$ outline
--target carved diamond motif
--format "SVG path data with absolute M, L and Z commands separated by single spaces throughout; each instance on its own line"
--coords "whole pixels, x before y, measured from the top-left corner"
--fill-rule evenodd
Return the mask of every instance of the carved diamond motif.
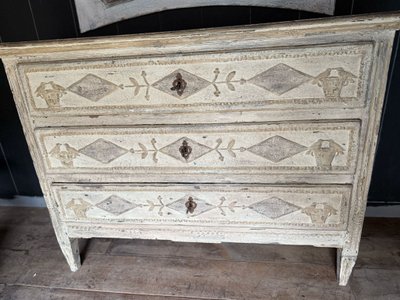
M 137 205 L 126 200 L 118 196 L 114 195 L 112 195 L 106 199 L 96 205 L 99 208 L 105 211 L 115 215 L 119 215 L 138 206 L 139 205 Z
M 196 207 L 193 212 L 194 213 L 188 213 L 188 216 L 196 216 L 215 208 L 215 206 L 210 204 L 203 200 L 199 199 L 195 197 L 192 197 L 194 202 L 198 205 Z M 166 205 L 168 207 L 178 212 L 186 215 L 187 213 L 187 209 L 186 205 L 185 205 L 188 200 L 189 196 L 186 196 L 182 198 Z
M 128 152 L 128 150 L 118 146 L 113 143 L 101 138 L 79 150 L 79 152 L 96 160 L 105 164 L 110 162 L 114 160 Z
M 285 64 L 281 63 L 255 76 L 249 80 L 249 82 L 276 94 L 281 95 L 299 86 L 312 79 L 313 77 L 309 75 L 299 71 Z
M 278 162 L 295 155 L 306 150 L 306 147 L 295 142 L 289 140 L 280 136 L 274 136 L 265 140 L 260 143 L 250 147 L 246 150 L 260 156 L 273 162 Z
M 159 151 L 165 154 L 183 162 L 187 163 L 191 162 L 208 153 L 213 150 L 213 149 L 205 145 L 199 143 L 193 140 L 186 137 L 182 137 L 182 138 L 160 149 Z M 186 140 L 187 147 L 190 147 L 190 153 L 186 159 L 181 155 L 183 154 L 179 151 Z
M 299 210 L 302 208 L 297 206 L 296 206 L 281 199 L 277 197 L 273 197 L 256 203 L 250 206 L 249 208 L 255 211 L 272 219 L 276 219 L 283 216 Z
M 78 81 L 74 83 L 66 89 L 72 92 L 85 98 L 92 101 L 97 101 L 116 90 L 118 86 L 111 82 L 92 74 L 88 74 Z
M 184 99 L 196 93 L 201 90 L 210 85 L 210 82 L 198 76 L 181 69 L 179 69 L 166 76 L 160 80 L 152 84 L 153 87 L 163 92 L 175 97 L 179 99 Z M 182 75 L 182 79 L 186 82 L 186 86 L 181 95 L 179 95 L 175 90 L 171 90 L 173 83 L 176 79 L 179 72 Z

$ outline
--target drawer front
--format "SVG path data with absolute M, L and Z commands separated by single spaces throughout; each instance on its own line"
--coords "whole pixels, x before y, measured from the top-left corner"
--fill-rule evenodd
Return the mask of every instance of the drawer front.
M 287 48 L 238 52 L 183 55 L 171 55 L 159 57 L 139 58 L 105 58 L 99 61 L 88 60 L 60 61 L 49 63 L 20 64 L 19 69 L 28 93 L 30 113 L 35 116 L 58 114 L 85 115 L 152 113 L 192 112 L 222 111 L 276 109 L 316 108 L 329 107 L 342 108 L 363 107 L 366 99 L 366 84 L 370 71 L 372 43 L 300 46 L 294 49 Z
M 349 202 L 351 190 L 351 186 L 310 186 L 306 187 L 286 186 L 278 186 L 234 185 L 202 185 L 198 186 L 176 185 L 136 185 L 75 185 L 63 186 L 52 186 L 60 207 L 62 216 L 65 221 L 99 222 L 106 223 L 131 223 L 165 225 L 206 225 L 210 226 L 221 225 L 244 227 L 275 227 L 308 228 L 342 230 L 346 229 Z
M 209 174 L 259 174 L 272 173 L 311 174 L 354 174 L 359 132 L 359 122 L 348 122 L 273 124 L 252 125 L 246 124 L 210 126 L 170 126 L 147 128 L 110 128 L 76 129 L 65 128 L 61 129 L 37 129 L 36 134 L 39 139 L 48 173 L 99 173 L 103 172 L 142 173 L 167 173 L 182 174 L 179 181 L 185 182 L 184 174 L 196 173 Z

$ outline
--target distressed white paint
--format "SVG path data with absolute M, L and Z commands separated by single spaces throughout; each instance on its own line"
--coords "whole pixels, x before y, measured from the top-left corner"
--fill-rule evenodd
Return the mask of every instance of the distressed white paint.
M 161 11 L 170 9 L 194 7 L 209 6 L 217 5 L 224 6 L 232 5 L 255 6 L 263 6 L 277 8 L 284 8 L 308 11 L 333 15 L 335 6 L 335 0 L 299 0 L 295 1 L 287 0 L 212 0 L 194 0 L 188 1 L 166 0 L 154 0 L 150 1 L 144 0 L 117 0 L 113 1 L 105 0 L 94 0 L 90 1 L 82 0 L 75 0 L 79 23 L 81 32 L 85 32 L 102 26 L 126 19 Z M 221 10 L 225 9 L 222 6 Z
M 295 244 L 338 248 L 338 266 L 339 284 L 346 285 L 357 255 L 374 157 L 394 33 L 400 26 L 400 15 L 360 17 L 225 29 L 81 40 L 46 42 L 33 44 L 3 45 L 0 50 L 18 110 L 60 246 L 72 270 L 80 266 L 77 244 L 78 238 L 105 237 L 161 239 L 197 242 L 241 242 Z M 224 81 L 217 99 L 210 85 L 210 97 L 202 99 L 201 91 L 190 93 L 201 81 L 180 70 L 188 89 L 177 97 L 171 90 L 177 77 L 168 77 L 156 101 L 160 101 L 158 107 L 144 106 L 149 100 L 125 86 L 131 75 L 137 77 L 136 65 L 140 62 L 156 82 L 173 70 L 191 65 L 190 73 L 204 76 L 212 71 L 210 61 L 219 66 L 222 78 L 250 77 L 263 69 L 272 67 L 276 76 L 267 76 L 261 81 L 274 91 L 277 102 L 273 105 L 252 100 L 272 99 L 270 93 L 253 85 L 241 90 L 239 106 L 233 89 Z M 167 215 L 151 217 L 150 201 L 160 200 L 167 205 L 180 196 L 211 202 L 212 210 L 187 217 L 184 200 L 180 205 L 162 209 Z M 268 158 L 253 153 L 249 149 L 272 138 L 268 146 L 261 150 Z M 307 75 L 307 80 L 291 70 L 285 79 L 280 72 L 287 70 L 283 65 L 292 67 Z M 224 217 L 218 207 L 224 196 L 228 204 Z M 250 208 L 263 199 L 262 214 Z M 179 151 L 185 138 L 192 150 Z M 102 80 L 108 76 L 114 76 L 112 88 Z M 251 61 L 259 51 L 260 67 Z M 241 211 L 234 205 L 230 208 L 232 198 L 243 207 Z M 284 53 L 274 58 L 265 59 L 265 54 Z M 95 149 L 86 146 L 100 140 L 99 148 Z M 140 207 L 124 210 L 135 200 Z M 206 155 L 197 156 L 205 147 L 210 150 Z M 287 86 L 291 82 L 299 82 L 298 86 L 292 89 Z M 199 58 L 199 51 L 202 59 L 194 63 L 185 60 Z M 112 202 L 99 207 L 99 203 L 107 199 Z M 327 49 L 326 56 L 313 55 Z M 315 82 L 311 89 L 301 87 L 310 83 Z M 230 102 L 219 106 L 219 99 Z M 90 80 L 80 81 L 85 73 Z M 283 148 L 276 148 L 284 139 Z M 129 202 L 117 202 L 120 197 Z M 282 104 L 284 98 L 291 103 Z M 187 158 L 178 157 L 183 152 Z M 292 141 L 302 146 L 293 146 Z M 109 142 L 119 148 L 110 147 Z

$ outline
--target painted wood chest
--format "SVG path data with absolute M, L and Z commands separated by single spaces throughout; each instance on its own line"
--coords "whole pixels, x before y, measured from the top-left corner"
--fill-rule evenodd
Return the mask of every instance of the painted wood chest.
M 394 35 L 400 24 L 400 14 L 365 16 L 170 33 L 1 45 L 0 52 L 60 246 L 72 271 L 78 270 L 80 263 L 77 239 L 95 237 L 157 239 L 194 242 L 217 242 L 274 243 L 338 248 L 338 284 L 346 285 L 357 256 L 379 128 Z

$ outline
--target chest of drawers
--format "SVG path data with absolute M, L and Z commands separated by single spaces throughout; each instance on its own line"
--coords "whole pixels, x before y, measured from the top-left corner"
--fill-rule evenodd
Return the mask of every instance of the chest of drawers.
M 195 31 L 9 45 L 1 45 L 0 52 L 60 246 L 72 270 L 78 270 L 80 263 L 77 239 L 95 237 L 158 239 L 197 242 L 227 242 L 274 243 L 338 248 L 338 282 L 345 286 L 356 261 L 379 127 L 394 34 L 400 23 L 400 15 L 390 15 L 345 18 Z

